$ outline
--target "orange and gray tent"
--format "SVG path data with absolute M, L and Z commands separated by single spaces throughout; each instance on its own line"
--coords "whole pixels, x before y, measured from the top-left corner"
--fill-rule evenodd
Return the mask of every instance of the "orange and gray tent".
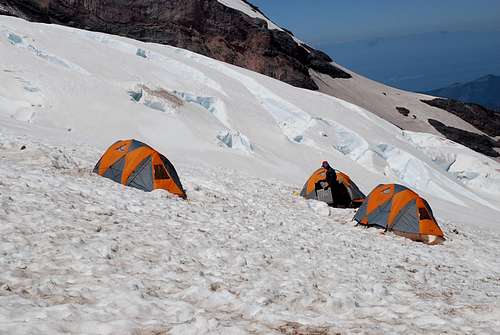
M 185 199 L 186 195 L 176 171 L 174 167 L 167 158 L 149 146 L 137 140 L 132 139 L 117 141 L 108 148 L 94 168 L 93 172 L 110 179 L 118 183 L 143 190 L 148 192 L 157 189 L 164 189 Z
M 376 226 L 409 238 L 413 240 L 431 244 L 436 244 L 444 241 L 444 235 L 437 222 L 428 203 L 416 193 L 404 186 L 396 184 L 382 184 L 373 189 L 357 212 L 354 218 L 359 224 L 367 226 Z
M 336 194 L 336 196 L 340 196 L 347 199 L 333 199 L 330 188 L 325 191 L 330 193 L 328 197 L 336 203 L 343 203 L 347 206 L 357 208 L 361 205 L 365 198 L 365 195 L 349 177 L 349 176 L 339 171 L 335 170 L 338 182 L 345 187 L 344 196 Z M 306 182 L 300 194 L 303 197 L 307 199 L 311 199 L 329 202 L 321 195 L 324 191 L 320 184 L 326 181 L 326 170 L 321 167 L 312 174 Z

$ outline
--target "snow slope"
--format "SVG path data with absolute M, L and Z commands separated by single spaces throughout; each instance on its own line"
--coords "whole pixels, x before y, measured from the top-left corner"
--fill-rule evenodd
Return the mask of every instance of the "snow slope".
M 439 136 L 403 131 L 362 108 L 321 93 L 298 89 L 264 76 L 176 48 L 51 25 L 34 24 L 10 17 L 0 17 L 0 219 L 1 225 L 0 328 L 8 333 L 162 334 L 241 333 L 293 333 L 293 328 L 326 327 L 332 332 L 400 333 L 409 330 L 422 333 L 492 332 L 498 328 L 499 265 L 497 261 L 500 226 L 500 164 Z M 374 230 L 356 229 L 350 221 L 353 211 L 333 209 L 292 196 L 324 158 L 330 160 L 335 167 L 349 174 L 366 194 L 380 182 L 398 182 L 410 186 L 428 199 L 448 239 L 443 246 L 429 247 Z M 160 190 L 149 194 L 126 188 L 89 173 L 106 147 L 120 138 L 136 138 L 150 144 L 171 159 L 187 189 L 190 202 L 179 201 Z
M 76 141 L 64 131 L 3 120 L 0 130 L 0 278 L 0 333 L 5 334 L 261 334 L 435 334 L 494 333 L 500 328 L 500 266 L 497 259 L 500 249 L 500 233 L 451 222 L 441 222 L 448 240 L 443 245 L 431 247 L 373 229 L 356 228 L 351 221 L 354 210 L 331 209 L 321 202 L 311 201 L 292 195 L 297 186 L 266 178 L 259 178 L 239 171 L 200 164 L 187 164 L 182 160 L 175 162 L 191 200 L 185 202 L 161 190 L 147 193 L 120 185 L 90 173 L 102 150 Z
M 210 164 L 243 170 L 257 175 L 278 178 L 300 186 L 322 159 L 329 159 L 341 170 L 350 174 L 366 193 L 379 183 L 392 181 L 404 183 L 437 201 L 451 202 L 451 206 L 463 207 L 465 221 L 470 208 L 477 208 L 489 218 L 491 209 L 497 211 L 500 201 L 500 185 L 497 177 L 499 165 L 491 160 L 462 147 L 456 153 L 476 160 L 482 168 L 469 171 L 466 165 L 460 179 L 420 146 L 416 146 L 401 130 L 363 109 L 327 95 L 298 89 L 261 75 L 176 48 L 139 42 L 123 38 L 62 27 L 27 23 L 18 19 L 3 17 L 0 26 L 1 68 L 0 77 L 0 103 L 2 115 L 26 122 L 70 130 L 71 134 L 103 149 L 118 138 L 137 138 L 159 149 L 175 161 L 206 162 Z M 484 195 L 484 185 L 490 185 L 488 195 Z M 444 156 L 449 148 L 443 146 Z M 451 218 L 456 219 L 453 208 Z
M 434 96 L 416 93 L 397 89 L 369 79 L 351 71 L 336 63 L 331 64 L 349 74 L 353 77 L 347 80 L 342 78 L 333 78 L 326 74 L 322 74 L 310 69 L 312 78 L 318 86 L 320 91 L 333 96 L 350 102 L 367 109 L 386 120 L 404 129 L 408 130 L 441 135 L 437 130 L 428 123 L 428 119 L 432 118 L 450 126 L 474 133 L 483 134 L 483 132 L 464 120 L 444 110 L 427 105 L 421 101 L 435 98 Z M 239 11 L 251 17 L 261 19 L 267 22 L 269 29 L 283 30 L 261 12 L 252 8 L 249 4 L 241 0 L 218 0 L 221 4 Z M 397 107 L 402 107 L 411 111 L 408 116 L 402 115 L 397 111 Z M 291 35 L 299 45 L 304 46 L 304 42 Z
M 484 134 L 484 133 L 469 123 L 454 115 L 441 109 L 427 105 L 420 100 L 432 100 L 436 97 L 433 96 L 406 91 L 394 88 L 369 79 L 353 72 L 335 63 L 333 64 L 350 74 L 352 78 L 348 80 L 335 79 L 325 75 L 313 72 L 312 76 L 320 88 L 320 91 L 326 93 L 368 109 L 384 119 L 404 129 L 440 135 L 438 131 L 427 122 L 429 118 L 435 119 L 447 125 L 475 133 Z M 408 109 L 410 112 L 408 116 L 401 115 L 395 107 L 402 107 Z
M 269 30 L 270 29 L 283 30 L 264 15 L 259 11 L 254 9 L 247 3 L 243 1 L 239 0 L 216 0 L 220 3 L 230 8 L 240 11 L 249 16 L 254 18 L 258 18 L 263 20 L 267 22 Z

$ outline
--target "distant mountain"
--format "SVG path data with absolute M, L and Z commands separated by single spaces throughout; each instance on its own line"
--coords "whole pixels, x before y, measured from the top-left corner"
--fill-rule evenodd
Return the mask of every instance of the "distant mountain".
M 490 73 L 500 75 L 500 31 L 484 32 L 432 32 L 401 36 L 339 43 L 319 43 L 314 46 L 332 56 L 336 62 L 373 80 L 401 89 L 421 92 L 437 88 L 444 87 L 456 82 L 466 82 Z
M 456 83 L 446 87 L 429 91 L 426 94 L 454 99 L 459 101 L 480 104 L 496 111 L 500 113 L 500 76 L 490 75 L 486 75 L 476 80 L 465 83 Z

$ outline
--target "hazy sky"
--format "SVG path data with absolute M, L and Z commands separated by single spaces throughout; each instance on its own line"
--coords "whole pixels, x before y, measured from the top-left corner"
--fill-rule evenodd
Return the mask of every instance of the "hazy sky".
M 290 30 L 301 40 L 328 53 L 336 61 L 352 70 L 375 80 L 397 87 L 410 90 L 423 91 L 445 86 L 455 82 L 465 82 L 476 79 L 487 74 L 500 74 L 500 0 L 248 0 L 256 5 L 277 24 Z
M 500 30 L 500 0 L 420 0 L 416 1 L 406 0 L 249 0 L 278 24 L 293 31 L 298 37 L 312 44 L 318 44 L 366 39 L 435 31 L 485 31 Z

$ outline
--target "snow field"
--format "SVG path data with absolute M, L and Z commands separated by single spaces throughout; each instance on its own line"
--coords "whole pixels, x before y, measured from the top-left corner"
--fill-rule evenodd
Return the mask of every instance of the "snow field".
M 9 32 L 4 30 L 2 33 L 7 36 L 8 41 L 13 45 L 20 48 L 24 48 L 28 50 L 36 56 L 46 61 L 50 64 L 61 66 L 70 70 L 81 72 L 83 74 L 88 75 L 89 73 L 77 65 L 64 59 L 46 52 L 40 49 L 34 45 L 26 41 L 20 36 Z M 36 41 L 30 40 L 34 43 Z
M 125 334 L 309 334 L 363 333 L 372 334 L 427 333 L 493 333 L 500 328 L 499 294 L 500 184 L 498 163 L 470 150 L 433 135 L 403 131 L 362 108 L 324 94 L 298 89 L 252 72 L 176 48 L 139 42 L 124 38 L 0 17 L 0 322 L 0 330 L 8 334 L 44 333 Z M 398 182 L 412 187 L 429 201 L 448 240 L 443 245 L 431 247 L 373 229 L 355 227 L 351 220 L 355 211 L 330 209 L 323 204 L 293 196 L 324 158 L 346 173 L 367 193 L 380 182 Z M 147 193 L 124 187 L 90 173 L 102 153 L 115 140 L 137 137 L 165 154 L 175 165 L 191 200 L 184 202 L 162 191 Z
M 471 212 L 482 213 L 473 223 L 499 226 L 489 219 L 500 208 L 500 184 L 498 163 L 463 147 L 452 169 L 446 169 L 443 160 L 449 159 L 449 145 L 435 137 L 421 136 L 417 143 L 406 133 L 362 108 L 324 94 L 298 89 L 261 75 L 177 48 L 139 42 L 124 38 L 63 27 L 28 23 L 18 19 L 2 17 L 1 29 L 4 39 L 0 38 L 0 59 L 5 66 L 0 71 L 0 116 L 69 131 L 87 142 L 104 149 L 118 138 L 138 138 L 170 156 L 194 163 L 202 161 L 210 165 L 234 168 L 259 177 L 273 177 L 300 185 L 322 159 L 329 159 L 340 170 L 348 173 L 366 194 L 380 182 L 398 182 L 412 187 L 429 200 L 437 214 L 454 221 L 468 222 Z M 17 46 L 19 38 L 25 44 L 33 43 L 46 54 L 56 56 L 78 66 L 70 68 L 38 56 L 26 48 Z M 60 40 L 68 41 L 64 47 L 59 44 Z M 454 209 L 442 201 L 454 203 Z M 455 215 L 455 208 L 459 209 L 461 215 Z
M 427 154 L 443 170 L 455 175 L 462 183 L 475 190 L 483 193 L 490 198 L 495 196 L 500 203 L 500 197 L 497 197 L 500 184 L 500 170 L 498 164 L 491 160 L 486 159 L 481 155 L 475 152 L 468 150 L 463 146 L 451 141 L 435 135 L 405 131 L 403 135 L 409 142 Z
M 351 220 L 354 210 L 330 209 L 321 202 L 307 201 L 291 194 L 297 187 L 276 180 L 257 178 L 238 171 L 174 163 L 188 192 L 189 201 L 182 201 L 161 190 L 149 193 L 121 186 L 90 172 L 103 152 L 89 145 L 61 144 L 63 139 L 49 140 L 39 135 L 29 136 L 11 127 L 2 127 L 0 133 L 0 240 L 0 326 L 8 334 L 46 333 L 125 334 L 286 334 L 298 329 L 327 334 L 344 333 L 384 334 L 405 332 L 426 334 L 493 333 L 499 328 L 500 267 L 498 261 L 500 235 L 493 231 L 487 234 L 473 226 L 457 226 L 450 222 L 441 222 L 448 240 L 442 245 L 431 247 L 373 229 L 356 228 Z

